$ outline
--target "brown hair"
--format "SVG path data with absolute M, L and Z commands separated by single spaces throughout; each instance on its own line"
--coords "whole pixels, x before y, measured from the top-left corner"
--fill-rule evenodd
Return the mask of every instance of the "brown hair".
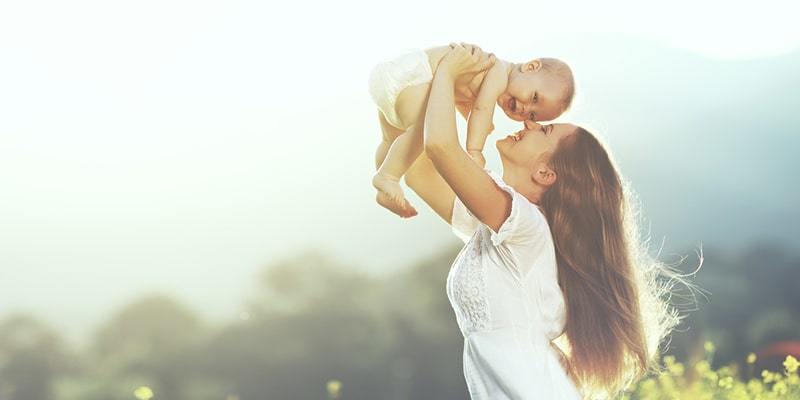
M 653 364 L 660 343 L 683 318 L 665 300 L 675 281 L 684 277 L 647 256 L 647 251 L 641 248 L 635 213 L 626 200 L 630 192 L 624 184 L 604 146 L 589 132 L 579 126 L 573 134 L 564 137 L 547 161 L 557 174 L 557 180 L 543 195 L 541 204 L 550 226 L 556 252 L 559 284 L 565 296 L 567 317 L 564 334 L 555 341 L 563 350 L 568 373 L 586 396 L 612 397 L 651 370 L 658 370 Z M 663 276 L 672 278 L 665 282 Z
M 542 63 L 542 69 L 560 80 L 564 90 L 562 102 L 562 112 L 566 111 L 571 107 L 575 92 L 575 83 L 572 71 L 570 67 L 566 63 L 559 59 L 555 58 L 538 58 Z

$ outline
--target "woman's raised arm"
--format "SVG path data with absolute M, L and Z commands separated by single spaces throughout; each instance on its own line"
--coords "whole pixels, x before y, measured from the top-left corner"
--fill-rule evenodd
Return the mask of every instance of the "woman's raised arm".
M 477 47 L 468 45 L 464 46 L 456 44 L 440 63 L 433 80 L 426 111 L 424 131 L 424 142 L 425 154 L 429 157 L 439 174 L 472 214 L 496 232 L 511 212 L 511 198 L 509 194 L 498 187 L 487 173 L 471 159 L 459 144 L 456 127 L 454 91 L 456 78 L 463 75 L 471 75 L 488 68 L 493 64 L 494 58 L 485 54 Z

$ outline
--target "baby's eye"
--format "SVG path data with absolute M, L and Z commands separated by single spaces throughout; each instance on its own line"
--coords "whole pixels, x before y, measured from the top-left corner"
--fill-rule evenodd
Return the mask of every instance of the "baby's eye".
M 533 112 L 529 114 L 529 119 L 534 122 L 536 122 L 536 117 L 535 112 L 534 114 Z
M 537 102 L 538 100 L 538 92 L 536 92 L 533 97 L 533 102 Z

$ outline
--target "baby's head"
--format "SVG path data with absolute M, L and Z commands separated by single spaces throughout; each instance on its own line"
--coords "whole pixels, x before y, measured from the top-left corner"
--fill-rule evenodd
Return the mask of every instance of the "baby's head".
M 551 58 L 540 58 L 521 64 L 515 64 L 509 76 L 509 81 L 505 92 L 499 97 L 497 102 L 509 118 L 518 121 L 532 120 L 537 121 L 549 121 L 555 119 L 570 107 L 574 93 L 574 81 L 572 72 L 568 65 L 559 59 Z

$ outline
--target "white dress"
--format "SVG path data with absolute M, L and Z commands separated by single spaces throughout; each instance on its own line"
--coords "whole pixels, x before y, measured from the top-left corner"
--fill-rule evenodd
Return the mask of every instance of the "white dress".
M 557 281 L 557 270 L 554 246 L 546 218 L 536 206 L 490 171 L 486 170 L 498 186 L 512 195 L 512 211 L 497 233 L 473 216 L 459 199 L 455 200 L 451 223 L 454 233 L 466 243 L 452 265 L 447 278 L 447 295 L 456 315 L 459 328 L 464 338 L 463 362 L 464 376 L 472 400 L 582 399 L 580 393 L 560 363 L 559 355 L 549 342 L 563 332 L 566 315 L 564 298 Z

